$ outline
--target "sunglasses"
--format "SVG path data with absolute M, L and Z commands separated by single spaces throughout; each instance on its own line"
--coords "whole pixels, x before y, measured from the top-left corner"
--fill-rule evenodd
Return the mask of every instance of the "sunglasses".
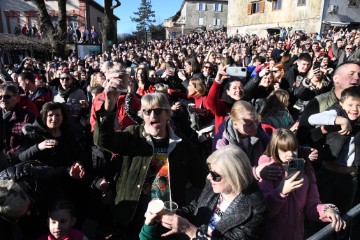
M 213 171 L 209 170 L 209 172 L 213 181 L 216 182 L 220 182 L 222 179 L 221 175 L 220 175 L 217 173 Z
M 149 116 L 150 116 L 152 111 L 153 111 L 155 115 L 159 115 L 161 114 L 163 110 L 166 110 L 162 108 L 156 108 L 154 109 L 144 109 L 142 110 L 144 115 Z
M 204 68 L 210 69 L 212 67 L 208 66 L 204 66 Z
M 60 80 L 64 80 L 69 81 L 71 79 L 68 77 L 63 77 L 61 78 L 60 79 Z
M 0 100 L 5 99 L 6 100 L 10 99 L 13 95 L 3 95 L 1 96 L 0 94 Z
M 347 50 L 352 50 L 352 48 L 344 48 Z

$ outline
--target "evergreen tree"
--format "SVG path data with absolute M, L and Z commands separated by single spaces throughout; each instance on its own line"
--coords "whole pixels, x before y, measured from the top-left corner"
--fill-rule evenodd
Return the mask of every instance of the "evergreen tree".
M 147 26 L 149 29 L 151 25 L 152 26 L 155 21 L 155 13 L 156 12 L 152 11 L 152 7 L 151 0 L 141 0 L 140 7 L 139 7 L 137 12 L 133 12 L 136 17 L 131 17 L 131 21 L 136 22 L 137 24 L 136 28 L 138 32 L 145 32 Z

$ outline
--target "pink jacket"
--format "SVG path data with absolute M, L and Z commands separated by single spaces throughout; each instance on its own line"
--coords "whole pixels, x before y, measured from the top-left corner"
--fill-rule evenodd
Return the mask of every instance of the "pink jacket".
M 62 239 L 67 240 L 88 240 L 88 238 L 82 232 L 75 229 L 71 229 L 68 235 L 64 238 Z M 48 234 L 46 234 L 40 237 L 39 240 L 56 240 L 50 233 Z
M 265 233 L 266 239 L 270 240 L 274 239 L 279 240 L 286 240 L 290 239 L 295 240 L 303 240 L 304 236 L 304 216 L 313 221 L 317 221 L 330 222 L 330 219 L 324 217 L 324 208 L 329 204 L 321 204 L 315 178 L 314 174 L 312 172 L 311 177 L 304 173 L 304 185 L 300 188 L 292 192 L 286 196 L 282 195 L 277 189 L 282 179 L 272 181 L 263 179 L 260 179 L 258 184 L 266 199 L 268 204 L 268 220 L 265 229 Z M 264 165 L 276 164 L 272 158 L 265 155 L 262 155 L 259 160 L 258 165 Z

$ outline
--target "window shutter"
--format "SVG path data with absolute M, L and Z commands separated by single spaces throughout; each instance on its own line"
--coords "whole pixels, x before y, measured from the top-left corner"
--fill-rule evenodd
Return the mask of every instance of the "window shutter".
M 248 5 L 248 15 L 251 15 L 252 13 L 252 5 L 250 2 Z
M 213 10 L 215 13 L 216 9 L 216 3 L 214 3 L 213 6 Z
M 221 13 L 222 9 L 222 4 L 217 5 L 219 6 L 218 8 L 218 12 L 219 10 Z
M 200 8 L 200 3 L 197 3 L 197 9 L 199 12 Z
M 217 19 L 217 25 L 220 26 L 221 24 L 221 19 Z
M 260 5 L 260 13 L 264 13 L 264 7 L 265 3 L 263 1 L 259 3 Z
M 216 23 L 216 18 L 213 18 L 213 24 L 215 27 Z
M 205 3 L 203 3 L 203 10 L 206 11 L 207 9 L 207 4 Z

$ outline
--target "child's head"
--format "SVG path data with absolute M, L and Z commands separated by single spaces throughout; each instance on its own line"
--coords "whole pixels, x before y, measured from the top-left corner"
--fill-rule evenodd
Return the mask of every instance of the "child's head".
M 260 115 L 265 116 L 269 115 L 270 116 L 276 113 L 277 111 L 288 107 L 289 103 L 289 94 L 286 90 L 280 89 L 278 89 L 274 91 L 267 97 L 264 109 L 262 114 Z
M 265 154 L 266 155 L 272 157 L 276 163 L 282 163 L 287 162 L 290 158 L 295 157 L 297 156 L 298 144 L 297 138 L 293 132 L 287 129 L 279 128 L 273 134 L 271 140 L 266 149 Z
M 340 103 L 339 103 L 344 110 L 347 114 L 349 119 L 351 120 L 355 120 L 359 118 L 360 114 L 360 92 L 358 87 L 357 86 L 353 86 L 346 89 L 342 91 L 340 101 Z
M 52 236 L 56 239 L 62 239 L 68 234 L 75 223 L 76 221 L 74 206 L 71 201 L 67 200 L 58 200 L 50 207 L 49 212 L 49 229 Z

